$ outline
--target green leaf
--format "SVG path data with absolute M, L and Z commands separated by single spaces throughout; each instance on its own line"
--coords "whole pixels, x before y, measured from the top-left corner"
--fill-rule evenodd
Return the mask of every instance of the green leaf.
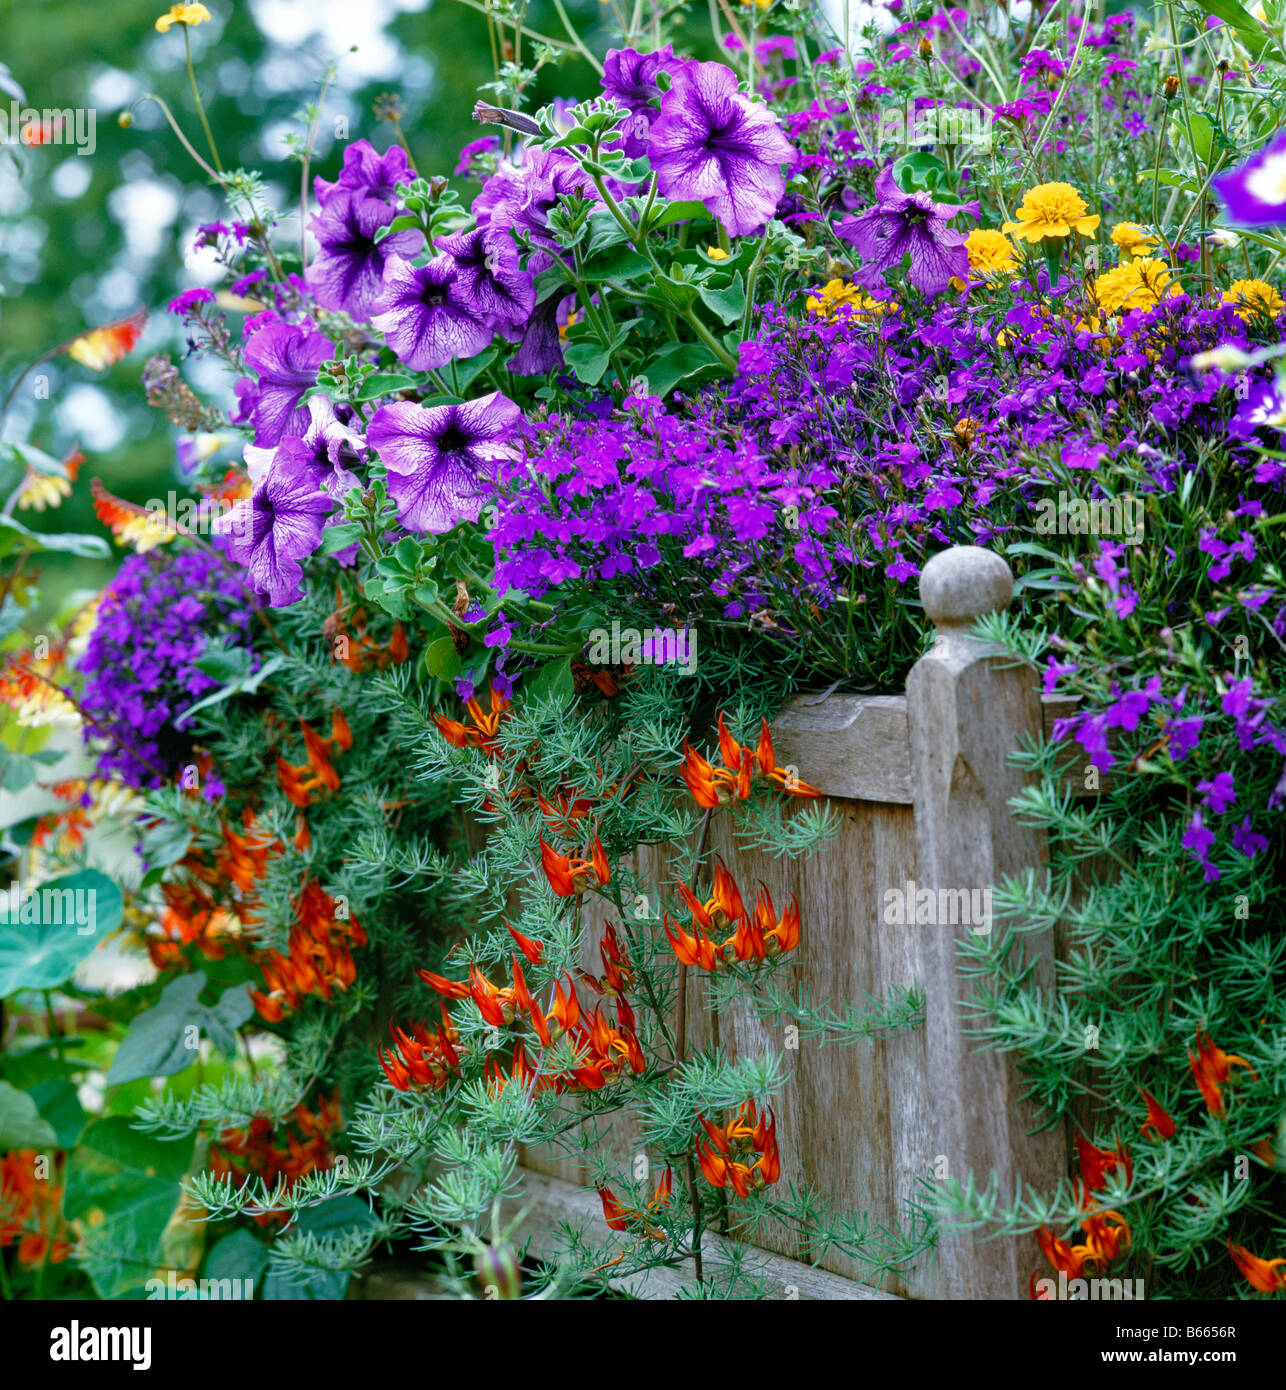
M 710 217 L 703 203 L 696 201 L 677 201 L 667 205 L 651 223 L 651 227 L 660 228 L 684 221 Z
M 713 288 L 707 283 L 698 284 L 698 294 L 704 304 L 726 324 L 739 322 L 745 310 L 745 287 L 742 275 L 738 273 L 727 286 Z
M 535 704 L 553 700 L 565 704 L 574 694 L 574 683 L 571 671 L 571 656 L 556 658 L 544 664 L 530 681 L 524 683 L 523 693 L 525 700 Z
M 51 1123 L 41 1115 L 37 1103 L 31 1094 L 18 1090 L 7 1082 L 0 1082 L 0 1151 L 58 1147 L 58 1137 Z
M 1198 7 L 1206 13 L 1222 20 L 1258 44 L 1262 42 L 1265 36 L 1264 29 L 1245 9 L 1237 0 L 1194 0 Z
M 950 185 L 945 165 L 937 156 L 925 151 L 918 151 L 903 156 L 895 161 L 893 167 L 894 179 L 905 193 L 928 192 L 940 200 L 949 200 L 955 197 Z
M 220 1239 L 208 1253 L 202 1273 L 205 1278 L 213 1280 L 234 1279 L 250 1279 L 258 1286 L 268 1262 L 269 1256 L 267 1246 L 247 1230 L 237 1230 Z
M 94 1286 L 102 1298 L 114 1298 L 143 1286 L 158 1262 L 165 1231 L 182 1198 L 181 1182 L 191 1164 L 195 1142 L 191 1136 L 170 1143 L 134 1131 L 131 1117 L 117 1116 L 94 1121 L 86 1128 L 68 1162 L 63 1207 L 66 1218 L 81 1223 L 96 1257 L 90 1267 Z
M 362 522 L 347 522 L 328 527 L 323 531 L 321 544 L 318 553 L 323 557 L 332 555 L 359 541 L 363 533 Z
M 82 558 L 104 558 L 110 555 L 110 548 L 105 540 L 98 536 L 64 533 L 50 533 L 34 531 L 11 517 L 0 516 L 0 557 L 7 556 L 20 550 L 30 548 L 37 552 L 60 552 L 71 553 Z
M 681 343 L 668 347 L 649 363 L 644 373 L 648 380 L 650 392 L 663 398 L 682 381 L 708 371 L 712 376 L 722 370 L 721 364 L 710 349 L 703 344 L 695 343 Z
M 405 374 L 389 373 L 377 373 L 362 381 L 353 399 L 358 402 L 367 402 L 383 396 L 407 390 L 419 389 L 420 384 L 416 379 Z
M 68 1150 L 73 1149 L 89 1118 L 81 1105 L 76 1087 L 68 1080 L 60 1077 L 44 1080 L 31 1088 L 30 1095 L 41 1115 L 53 1128 L 57 1147 Z
M 461 659 L 453 641 L 449 636 L 434 641 L 425 648 L 423 658 L 424 667 L 428 674 L 442 681 L 454 680 L 460 673 L 462 665 Z
M 1164 186 L 1177 188 L 1194 194 L 1200 191 L 1200 185 L 1194 180 L 1176 171 L 1162 169 L 1158 170 L 1148 169 L 1138 173 L 1137 177 L 1139 181 L 1146 179 L 1153 179 Z
M 594 386 L 598 384 L 610 365 L 610 352 L 599 344 L 596 340 L 574 344 L 565 350 L 564 359 L 566 365 L 574 371 L 578 379 L 587 386 Z
M 46 990 L 64 983 L 104 937 L 120 925 L 124 906 L 120 887 L 100 872 L 88 870 L 53 879 L 23 894 L 17 922 L 8 920 L 9 895 L 0 893 L 0 998 L 24 989 Z
M 647 272 L 650 267 L 649 260 L 624 242 L 619 245 L 611 247 L 588 258 L 581 267 L 579 277 L 585 284 L 609 280 L 628 282 Z
M 207 980 L 203 971 L 175 978 L 164 989 L 156 1006 L 138 1015 L 118 1048 L 107 1076 L 108 1085 L 115 1085 L 145 1077 L 171 1075 L 183 1070 L 196 1059 L 202 1034 L 225 1053 L 235 1053 L 236 1030 L 253 1013 L 253 1005 L 245 985 L 231 986 L 213 1007 L 202 1004 L 198 997 Z
M 279 653 L 265 661 L 256 672 L 238 677 L 187 708 L 176 719 L 176 725 L 181 728 L 190 717 L 200 710 L 221 702 L 237 694 L 253 694 L 262 681 L 282 667 L 286 658 Z

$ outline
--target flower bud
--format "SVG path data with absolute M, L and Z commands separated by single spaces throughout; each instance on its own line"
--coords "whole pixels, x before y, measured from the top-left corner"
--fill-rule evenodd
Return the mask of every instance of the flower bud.
M 474 1265 L 476 1278 L 485 1298 L 489 1300 L 512 1301 L 520 1298 L 522 1287 L 522 1268 L 515 1251 L 506 1242 L 499 1245 L 489 1245 L 477 1254 Z

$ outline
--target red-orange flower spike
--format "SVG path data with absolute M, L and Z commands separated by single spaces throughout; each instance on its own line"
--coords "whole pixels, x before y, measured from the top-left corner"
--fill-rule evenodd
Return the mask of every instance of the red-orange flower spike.
M 593 840 L 590 860 L 562 855 L 545 841 L 542 834 L 539 840 L 541 849 L 542 867 L 555 894 L 561 897 L 579 896 L 589 889 L 591 876 L 597 879 L 600 887 L 610 882 L 610 872 L 604 849 L 596 835 Z
M 436 991 L 447 999 L 461 999 L 469 997 L 471 992 L 469 984 L 453 981 L 422 969 L 417 971 L 418 975 Z
M 1127 1148 L 1123 1145 L 1111 1152 L 1098 1148 L 1077 1134 L 1075 1139 L 1082 1179 L 1087 1193 L 1095 1192 L 1104 1186 L 1107 1176 L 1119 1168 L 1123 1171 L 1127 1186 L 1132 1180 L 1132 1161 Z
M 1264 1259 L 1253 1255 L 1250 1251 L 1228 1239 L 1227 1246 L 1238 1271 L 1257 1292 L 1274 1293 L 1286 1291 L 1286 1258 Z
M 74 360 L 96 371 L 103 371 L 122 360 L 137 344 L 148 316 L 143 308 L 130 316 L 90 330 L 68 343 L 63 350 Z
M 1230 1081 L 1231 1066 L 1236 1065 L 1247 1069 L 1253 1079 L 1258 1077 L 1243 1058 L 1225 1053 L 1216 1045 L 1202 1027 L 1198 1026 L 1195 1037 L 1196 1051 L 1188 1050 L 1190 1069 L 1210 1114 L 1221 1117 L 1225 1112 L 1222 1087 Z
M 544 954 L 544 944 L 534 940 L 517 931 L 506 921 L 505 925 L 524 956 L 532 964 L 538 964 L 542 961 Z
M 1158 1140 L 1169 1140 L 1176 1132 L 1177 1124 L 1148 1090 L 1140 1088 L 1147 1106 L 1147 1118 L 1140 1127 L 1140 1133 L 1146 1138 L 1151 1131 Z

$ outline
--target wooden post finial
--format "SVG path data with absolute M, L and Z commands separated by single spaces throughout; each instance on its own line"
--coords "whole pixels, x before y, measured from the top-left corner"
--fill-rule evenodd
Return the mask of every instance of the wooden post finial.
M 1004 559 L 994 552 L 976 546 L 955 546 L 933 556 L 924 567 L 920 582 L 920 594 L 926 615 L 938 626 L 967 626 L 983 615 L 1007 609 L 1012 601 L 1014 582 L 1012 572 Z

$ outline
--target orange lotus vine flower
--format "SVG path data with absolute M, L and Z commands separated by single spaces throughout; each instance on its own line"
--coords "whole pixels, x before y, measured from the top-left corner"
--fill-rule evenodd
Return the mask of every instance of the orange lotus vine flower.
M 1243 1058 L 1226 1053 L 1216 1046 L 1202 1027 L 1198 1026 L 1195 1037 L 1196 1051 L 1188 1050 L 1190 1069 L 1210 1114 L 1221 1117 L 1225 1112 L 1222 1087 L 1229 1082 L 1232 1066 L 1236 1065 L 1247 1069 L 1253 1079 L 1257 1079 L 1256 1073 Z
M 605 1220 L 611 1229 L 625 1233 L 633 1226 L 642 1226 L 643 1232 L 651 1239 L 661 1241 L 665 1239 L 664 1234 L 650 1218 L 669 1203 L 672 1192 L 672 1171 L 668 1165 L 645 1208 L 641 1210 L 623 1205 L 607 1187 L 597 1189 L 602 1204 Z
M 303 764 L 291 765 L 278 753 L 276 763 L 279 784 L 287 797 L 296 807 L 304 810 L 323 789 L 332 792 L 339 790 L 340 780 L 331 760 L 332 749 L 343 752 L 351 748 L 353 741 L 351 730 L 342 711 L 335 709 L 332 719 L 332 736 L 323 739 L 302 716 L 300 724 L 308 757 Z
M 1251 1286 L 1258 1292 L 1275 1293 L 1286 1291 L 1286 1258 L 1264 1259 L 1255 1256 L 1245 1248 L 1228 1239 L 1227 1243 L 1231 1256 L 1239 1271 Z
M 1140 1127 L 1140 1133 L 1147 1138 L 1150 1131 L 1159 1140 L 1168 1140 L 1176 1134 L 1177 1126 L 1175 1121 L 1148 1090 L 1140 1088 L 1147 1106 L 1147 1118 Z
M 431 1035 L 422 1024 L 413 1025 L 408 1033 L 390 1021 L 390 1028 L 396 1044 L 386 1052 L 378 1047 L 377 1052 L 383 1069 L 391 1084 L 399 1091 L 442 1088 L 459 1066 L 458 1035 L 444 1007 L 441 1023 Z
M 760 883 L 753 913 L 747 912 L 737 885 L 721 859 L 716 862 L 713 896 L 703 903 L 681 882 L 677 886 L 694 920 L 691 933 L 665 915 L 662 924 L 680 963 L 709 971 L 721 969 L 734 962 L 764 961 L 794 948 L 800 940 L 800 921 L 797 901 L 793 898 L 779 919 L 768 888 Z M 730 926 L 736 928 L 720 942 L 706 935 L 709 931 L 721 936 Z
M 1132 1160 L 1126 1147 L 1122 1145 L 1111 1151 L 1098 1148 L 1078 1134 L 1075 1139 L 1082 1179 L 1086 1195 L 1096 1192 L 1104 1186 L 1108 1175 L 1119 1170 L 1123 1173 L 1127 1185 L 1133 1180 Z
M 711 1185 L 722 1188 L 731 1187 L 739 1197 L 747 1197 L 751 1192 L 776 1182 L 780 1176 L 780 1161 L 775 1132 L 775 1119 L 770 1108 L 761 1117 L 752 1100 L 743 1105 L 734 1117 L 720 1128 L 702 1116 L 698 1117 L 708 1138 L 698 1141 L 697 1150 L 702 1174 Z
M 61 1263 L 71 1255 L 73 1247 L 68 1230 L 61 1219 L 62 1189 L 49 1179 L 36 1177 L 39 1152 L 34 1149 L 12 1150 L 0 1158 L 0 1248 L 16 1243 L 18 1261 L 28 1267 L 39 1267 L 47 1259 L 52 1263 Z
M 820 792 L 794 775 L 794 771 L 777 765 L 771 733 L 766 719 L 762 720 L 759 740 L 756 749 L 741 745 L 728 730 L 722 712 L 718 718 L 719 748 L 725 768 L 719 769 L 685 743 L 681 777 L 699 806 L 710 810 L 749 797 L 752 778 L 761 776 L 788 794 L 803 797 L 818 797 Z
M 499 726 L 510 705 L 509 701 L 493 683 L 490 689 L 490 711 L 485 713 L 475 696 L 465 703 L 470 722 L 464 724 L 434 712 L 431 717 L 437 728 L 454 747 L 478 747 L 491 759 L 498 751 L 495 741 Z
M 542 835 L 540 840 L 542 867 L 555 894 L 561 897 L 579 896 L 587 891 L 591 885 L 591 878 L 596 879 L 599 886 L 605 886 L 610 880 L 610 870 L 604 849 L 596 834 L 592 839 L 589 859 L 564 856 L 547 843 Z

